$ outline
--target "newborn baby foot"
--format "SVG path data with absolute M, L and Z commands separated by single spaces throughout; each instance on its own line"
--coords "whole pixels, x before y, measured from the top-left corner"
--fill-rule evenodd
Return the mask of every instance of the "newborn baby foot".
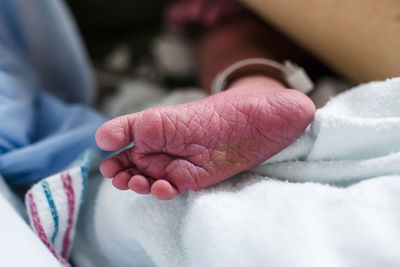
M 285 148 L 301 135 L 314 116 L 315 107 L 309 98 L 297 91 L 286 89 L 279 83 L 266 77 L 248 77 L 238 81 L 228 90 L 201 100 L 179 105 L 153 108 L 144 111 L 115 118 L 103 124 L 96 133 L 96 140 L 99 147 L 109 151 L 121 149 L 134 141 L 134 146 L 125 150 L 103 162 L 100 167 L 101 173 L 106 177 L 113 178 L 113 185 L 120 190 L 130 189 L 141 194 L 150 193 L 159 199 L 168 200 L 188 190 L 198 190 L 216 183 L 259 164 Z

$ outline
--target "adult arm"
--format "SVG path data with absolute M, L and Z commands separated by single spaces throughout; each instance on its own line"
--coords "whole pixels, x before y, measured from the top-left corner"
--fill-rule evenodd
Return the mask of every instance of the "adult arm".
M 380 1 L 370 0 L 354 0 L 350 1 L 344 0 L 331 1 L 325 0 L 292 0 L 289 5 L 287 1 L 275 0 L 240 0 L 268 21 L 284 32 L 294 40 L 305 47 L 320 59 L 355 82 L 363 82 L 392 77 L 400 75 L 400 55 L 397 51 L 400 46 L 400 2 L 395 0 L 384 0 Z

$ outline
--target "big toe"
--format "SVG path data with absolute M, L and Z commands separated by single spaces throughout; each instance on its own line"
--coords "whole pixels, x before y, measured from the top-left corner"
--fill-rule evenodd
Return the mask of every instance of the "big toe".
M 277 104 L 277 111 L 281 117 L 290 125 L 288 136 L 297 136 L 303 132 L 313 119 L 315 114 L 316 109 L 314 104 L 310 98 L 304 94 L 296 90 L 288 89 L 283 90 L 279 90 L 274 92 L 275 96 L 275 101 Z
M 96 142 L 101 149 L 109 151 L 117 150 L 122 148 L 130 144 L 133 140 L 133 125 L 137 117 L 138 117 L 138 113 L 121 116 L 108 121 L 98 128 L 95 136 Z

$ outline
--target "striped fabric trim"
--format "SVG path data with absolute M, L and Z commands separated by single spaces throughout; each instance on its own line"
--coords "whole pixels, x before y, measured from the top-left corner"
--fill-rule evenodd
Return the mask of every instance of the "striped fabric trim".
M 26 199 L 27 205 L 30 212 L 29 211 L 30 218 L 34 228 L 40 239 L 61 264 L 66 267 L 71 267 L 69 263 L 63 258 L 58 255 L 54 248 L 48 241 L 47 236 L 42 225 L 38 211 L 37 207 L 35 203 L 33 193 L 29 192 Z
M 65 193 L 67 197 L 68 212 L 67 227 L 64 235 L 62 249 L 61 253 L 62 257 L 67 258 L 69 249 L 70 248 L 71 240 L 70 236 L 72 228 L 74 224 L 75 199 L 75 195 L 71 176 L 67 173 L 62 173 L 61 176 Z
M 90 165 L 90 158 L 91 154 L 87 152 L 88 153 L 84 153 L 82 157 L 82 163 L 80 167 L 82 178 L 82 191 L 80 200 L 80 204 L 83 202 L 86 189 L 87 181 L 89 173 L 90 168 L 89 163 Z
M 54 224 L 54 230 L 51 240 L 52 245 L 54 245 L 55 241 L 55 239 L 58 233 L 59 221 L 57 210 L 53 200 L 52 195 L 48 182 L 45 179 L 41 184 L 48 203 L 50 209 Z
M 26 205 L 32 228 L 35 230 L 40 239 L 63 266 L 70 266 L 66 259 L 68 258 L 73 240 L 77 218 L 80 206 L 83 200 L 89 168 L 90 153 L 85 153 L 80 159 L 78 164 L 64 172 L 53 175 L 44 179 L 29 190 L 25 197 Z

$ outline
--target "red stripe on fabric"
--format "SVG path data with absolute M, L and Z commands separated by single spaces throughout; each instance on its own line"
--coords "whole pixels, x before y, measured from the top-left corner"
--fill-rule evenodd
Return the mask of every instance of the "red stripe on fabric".
M 28 204 L 32 221 L 35 229 L 40 239 L 46 246 L 55 257 L 58 261 L 66 267 L 70 267 L 70 264 L 63 258 L 58 255 L 54 248 L 50 243 L 47 238 L 47 236 L 43 228 L 38 212 L 37 208 L 34 201 L 33 193 L 30 191 L 27 195 Z
M 62 257 L 66 258 L 68 255 L 69 248 L 71 244 L 71 236 L 70 238 L 71 233 L 74 223 L 75 201 L 75 193 L 72 184 L 72 179 L 69 173 L 62 173 L 61 176 L 65 193 L 67 198 L 68 212 L 67 227 L 63 240 L 61 253 Z

